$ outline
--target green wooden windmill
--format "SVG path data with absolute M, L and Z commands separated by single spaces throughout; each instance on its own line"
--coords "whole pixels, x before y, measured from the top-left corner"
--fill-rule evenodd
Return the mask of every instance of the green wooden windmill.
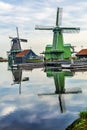
M 60 26 L 61 22 L 62 12 L 62 8 L 57 8 L 56 24 L 56 26 L 36 26 L 35 29 L 38 30 L 52 30 L 53 32 L 53 44 L 51 45 L 47 45 L 45 48 L 45 58 L 48 59 L 67 59 L 71 57 L 71 44 L 64 44 L 63 37 L 63 33 L 72 33 L 79 32 L 80 28 L 74 27 L 62 27 Z

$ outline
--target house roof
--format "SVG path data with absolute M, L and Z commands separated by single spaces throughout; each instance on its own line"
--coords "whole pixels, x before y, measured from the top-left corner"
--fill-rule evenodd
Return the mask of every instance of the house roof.
M 83 49 L 79 51 L 76 55 L 87 55 L 87 49 Z
M 25 50 L 21 52 L 16 55 L 16 57 L 22 57 L 28 53 L 29 53 L 30 50 Z

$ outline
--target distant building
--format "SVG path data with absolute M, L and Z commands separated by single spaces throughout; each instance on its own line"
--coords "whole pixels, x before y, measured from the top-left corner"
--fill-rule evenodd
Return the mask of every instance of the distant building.
M 87 58 L 87 49 L 83 49 L 79 51 L 76 55 L 78 58 Z
M 27 49 L 29 50 L 24 50 L 21 52 L 17 53 L 17 55 L 15 57 L 15 62 L 16 64 L 23 63 L 27 63 L 25 62 L 29 59 L 34 59 L 38 57 L 31 49 Z

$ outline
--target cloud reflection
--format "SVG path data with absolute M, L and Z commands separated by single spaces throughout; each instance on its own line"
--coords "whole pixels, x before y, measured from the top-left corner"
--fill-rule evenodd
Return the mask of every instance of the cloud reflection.
M 0 112 L 0 116 L 3 115 L 1 116 L 5 116 L 15 111 L 16 107 L 14 106 L 10 106 L 3 108 L 4 109 Z

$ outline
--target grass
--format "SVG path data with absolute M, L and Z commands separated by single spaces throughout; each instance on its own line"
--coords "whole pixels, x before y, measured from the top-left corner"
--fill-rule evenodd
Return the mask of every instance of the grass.
M 26 63 L 27 62 L 28 63 L 32 63 L 43 62 L 43 60 L 41 59 L 27 59 Z
M 5 58 L 0 57 L 0 62 L 6 62 L 9 61 Z
M 69 126 L 65 129 L 68 130 L 87 130 L 87 110 L 83 111 L 81 111 L 79 115 L 81 117 L 75 121 Z
M 87 119 L 87 110 L 83 111 L 81 111 L 79 115 L 80 115 L 80 118 Z

